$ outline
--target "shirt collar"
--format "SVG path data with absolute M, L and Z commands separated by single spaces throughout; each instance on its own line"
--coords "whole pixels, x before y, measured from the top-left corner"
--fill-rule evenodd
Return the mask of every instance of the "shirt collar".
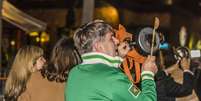
M 117 56 L 114 57 L 109 55 L 97 52 L 89 52 L 91 53 L 86 53 L 82 55 L 81 56 L 82 60 L 83 60 L 82 64 L 94 64 L 101 63 L 114 67 L 118 68 L 123 60 L 121 57 Z

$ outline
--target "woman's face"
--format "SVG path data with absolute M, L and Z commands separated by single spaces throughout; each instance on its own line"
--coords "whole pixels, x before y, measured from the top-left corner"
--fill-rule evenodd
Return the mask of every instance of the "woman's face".
M 33 64 L 35 69 L 37 70 L 41 70 L 46 62 L 45 58 L 43 56 L 39 56 L 41 57 L 37 58 Z

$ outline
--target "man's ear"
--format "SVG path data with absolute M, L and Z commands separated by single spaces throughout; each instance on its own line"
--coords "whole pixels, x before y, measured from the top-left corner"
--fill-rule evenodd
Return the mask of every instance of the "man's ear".
M 102 52 L 103 48 L 103 45 L 99 42 L 95 42 L 97 43 L 94 43 L 93 47 L 93 51 L 98 52 Z

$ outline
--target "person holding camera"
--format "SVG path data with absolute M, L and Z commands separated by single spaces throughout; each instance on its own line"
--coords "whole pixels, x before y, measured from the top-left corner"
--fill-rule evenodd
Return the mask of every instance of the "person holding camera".
M 175 101 L 176 99 L 176 97 L 183 97 L 192 94 L 194 78 L 194 74 L 192 70 L 190 68 L 190 59 L 184 57 L 179 61 L 178 61 L 174 64 L 171 66 L 167 68 L 166 69 L 164 64 L 160 65 L 162 66 L 162 69 L 158 71 L 156 75 L 155 76 L 157 92 L 157 100 L 160 101 Z M 183 71 L 183 83 L 181 84 L 176 82 L 170 74 L 178 68 L 179 68 L 179 65 Z M 164 59 L 167 63 L 167 59 L 174 60 L 173 56 L 172 58 L 165 56 Z M 168 53 L 168 56 L 170 56 L 172 55 Z M 164 61 L 162 60 L 163 62 L 161 63 L 164 63 Z

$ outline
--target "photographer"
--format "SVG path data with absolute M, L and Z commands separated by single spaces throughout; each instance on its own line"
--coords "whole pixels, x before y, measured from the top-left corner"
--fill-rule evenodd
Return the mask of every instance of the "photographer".
M 186 96 L 192 94 L 193 85 L 192 87 L 194 75 L 192 71 L 190 69 L 190 60 L 186 58 L 181 58 L 183 59 L 179 62 L 177 62 L 168 68 L 165 69 L 165 65 L 163 64 L 160 65 L 160 66 L 162 69 L 158 71 L 156 75 L 155 76 L 157 92 L 157 100 L 160 101 L 175 101 L 176 99 L 176 97 L 181 97 Z M 171 76 L 170 74 L 179 67 L 179 64 L 183 70 L 183 84 L 180 84 L 175 81 Z M 171 57 L 174 55 L 170 52 L 165 54 L 169 54 L 164 57 L 165 62 L 166 60 L 165 64 L 167 64 L 168 59 L 173 60 L 174 60 L 174 57 Z M 161 63 L 164 63 L 163 60 L 159 60 L 163 62 L 159 62 Z M 169 57 L 166 56 L 171 56 Z

